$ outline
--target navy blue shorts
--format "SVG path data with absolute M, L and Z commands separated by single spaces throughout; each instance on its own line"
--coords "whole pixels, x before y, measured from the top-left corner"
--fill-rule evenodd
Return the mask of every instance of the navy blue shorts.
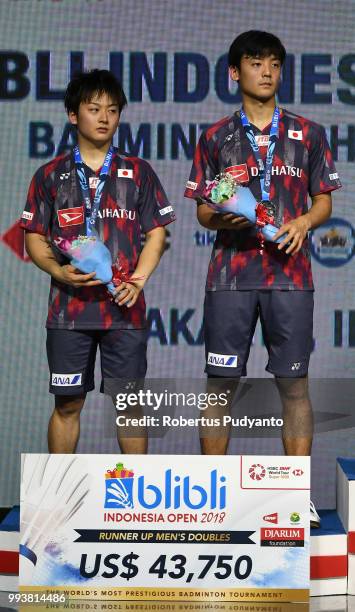
M 97 346 L 100 350 L 102 379 L 106 378 L 140 379 L 145 377 L 147 366 L 146 352 L 147 348 L 147 329 L 133 330 L 129 329 L 101 330 L 81 330 L 47 329 L 47 355 L 50 372 L 50 380 L 49 391 L 56 395 L 77 395 L 85 393 L 94 389 L 94 374 Z M 103 392 L 103 383 L 99 389 Z
M 264 341 L 269 355 L 266 371 L 280 377 L 302 377 L 307 375 L 310 356 L 313 346 L 313 291 L 269 290 L 232 290 L 226 291 L 205 292 L 204 317 L 206 364 L 205 372 L 209 375 L 234 378 L 246 375 L 246 367 L 258 317 L 260 317 Z

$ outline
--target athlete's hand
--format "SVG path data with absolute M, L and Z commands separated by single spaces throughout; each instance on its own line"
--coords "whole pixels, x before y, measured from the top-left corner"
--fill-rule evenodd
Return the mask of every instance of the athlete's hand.
M 95 272 L 84 274 L 73 266 L 69 264 L 67 265 L 61 266 L 55 275 L 55 279 L 61 282 L 77 288 L 92 286 L 102 285 L 102 281 L 97 279 L 93 280 L 94 275 L 95 277 Z
M 278 250 L 283 249 L 287 245 L 289 246 L 284 253 L 294 255 L 299 252 L 306 237 L 308 232 L 311 228 L 311 222 L 309 216 L 305 214 L 281 226 L 280 228 L 273 238 L 274 241 L 285 233 L 287 233 L 287 235 L 284 239 L 278 246 Z
M 122 282 L 116 288 L 116 294 L 113 300 L 120 306 L 126 305 L 129 309 L 135 304 L 142 289 L 144 285 L 140 285 L 136 282 Z
M 221 225 L 221 229 L 228 229 L 239 230 L 248 228 L 252 227 L 252 223 L 251 223 L 243 216 L 238 216 L 233 213 L 229 213 L 221 215 L 220 214 L 222 223 Z

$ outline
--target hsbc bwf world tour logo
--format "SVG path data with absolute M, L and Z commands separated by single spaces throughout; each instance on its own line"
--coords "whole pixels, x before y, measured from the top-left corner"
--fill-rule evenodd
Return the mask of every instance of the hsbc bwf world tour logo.
M 259 464 L 253 464 L 249 469 L 249 475 L 252 480 L 256 480 L 257 481 L 261 480 L 265 477 L 266 473 L 266 470 L 263 465 Z
M 301 477 L 305 474 L 302 468 L 294 468 L 293 470 L 291 466 L 264 466 L 258 463 L 255 463 L 250 466 L 248 470 L 248 474 L 250 479 L 256 482 L 263 480 L 267 476 L 268 479 L 289 479 L 293 477 Z

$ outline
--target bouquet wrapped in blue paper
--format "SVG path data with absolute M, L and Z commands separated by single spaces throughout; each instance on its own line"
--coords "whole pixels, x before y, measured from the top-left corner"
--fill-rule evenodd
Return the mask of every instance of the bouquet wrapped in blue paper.
M 258 203 L 249 188 L 240 185 L 232 174 L 225 172 L 220 174 L 212 181 L 208 185 L 204 193 L 204 199 L 209 206 L 213 208 L 216 212 L 227 214 L 232 213 L 236 215 L 245 217 L 248 221 L 255 225 L 257 230 L 261 233 L 265 240 L 272 241 L 279 228 L 275 223 L 272 205 L 268 202 L 262 202 Z M 284 236 L 278 238 L 275 242 L 281 242 Z
M 118 263 L 112 264 L 112 259 L 110 251 L 100 239 L 97 234 L 92 234 L 88 236 L 82 235 L 72 239 L 68 239 L 60 237 L 54 240 L 55 247 L 68 258 L 73 266 L 85 274 L 95 272 L 95 279 L 99 279 L 104 283 L 111 294 L 115 295 L 116 286 L 123 282 L 128 282 L 142 279 L 142 277 L 131 277 L 124 272 L 120 267 Z

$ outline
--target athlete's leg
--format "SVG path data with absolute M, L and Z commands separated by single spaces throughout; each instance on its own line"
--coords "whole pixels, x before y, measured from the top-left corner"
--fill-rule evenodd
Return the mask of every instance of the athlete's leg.
M 80 430 L 80 414 L 85 401 L 86 393 L 94 388 L 94 369 L 96 350 L 96 343 L 94 332 L 60 329 L 47 329 L 47 354 L 50 372 L 50 392 L 55 395 L 55 407 L 49 422 L 48 431 L 48 447 L 50 453 L 74 453 L 78 442 Z
M 202 415 L 207 419 L 219 419 L 220 425 L 214 426 L 200 427 L 200 437 L 201 453 L 206 454 L 227 454 L 230 434 L 230 427 L 223 424 L 223 416 L 230 414 L 231 406 L 236 392 L 240 377 L 246 375 L 246 365 L 258 315 L 256 291 L 232 291 L 224 291 L 206 292 L 204 311 L 206 366 L 205 371 L 208 376 L 207 389 L 209 393 L 222 393 L 229 390 L 227 405 L 209 405 Z
M 223 420 L 224 416 L 230 415 L 232 403 L 239 383 L 239 378 L 233 379 L 226 379 L 220 377 L 209 375 L 207 381 L 207 393 L 219 396 L 221 394 L 225 394 L 227 401 L 216 405 L 210 403 L 201 415 L 206 419 L 206 425 L 201 425 L 199 433 L 200 439 L 201 453 L 205 455 L 224 455 L 227 453 L 230 435 L 230 425 L 224 425 Z
M 147 368 L 146 354 L 147 350 L 147 329 L 118 329 L 100 333 L 101 370 L 103 379 L 117 379 L 118 384 L 130 382 L 134 385 L 143 381 Z M 117 427 L 117 438 L 122 453 L 129 454 L 146 454 L 148 449 L 148 439 L 146 426 L 127 426 Z M 125 416 L 131 418 L 138 419 L 144 415 L 140 406 L 125 410 Z M 103 391 L 103 384 L 100 389 Z
M 127 437 L 127 431 L 125 432 L 117 428 L 117 439 L 122 453 L 127 454 L 147 454 L 148 446 L 148 438 L 146 429 L 141 428 L 141 436 L 136 430 L 135 437 Z
M 266 369 L 274 374 L 283 407 L 283 418 L 284 422 L 282 435 L 284 448 L 287 455 L 310 455 L 311 451 L 313 432 L 313 420 L 312 409 L 308 389 L 308 369 L 313 340 L 313 292 L 305 291 L 283 291 L 273 290 L 268 292 L 260 292 L 260 314 L 264 338 L 269 355 L 269 361 Z
M 283 427 L 282 434 L 283 444 L 286 455 L 311 455 L 313 431 L 313 417 L 312 408 L 309 396 L 308 385 L 308 376 L 300 378 L 275 378 L 280 395 L 283 408 Z
M 74 453 L 79 439 L 80 431 L 80 414 L 85 400 L 86 394 L 79 396 L 55 396 L 55 408 L 50 419 L 48 429 L 48 448 L 50 453 Z

